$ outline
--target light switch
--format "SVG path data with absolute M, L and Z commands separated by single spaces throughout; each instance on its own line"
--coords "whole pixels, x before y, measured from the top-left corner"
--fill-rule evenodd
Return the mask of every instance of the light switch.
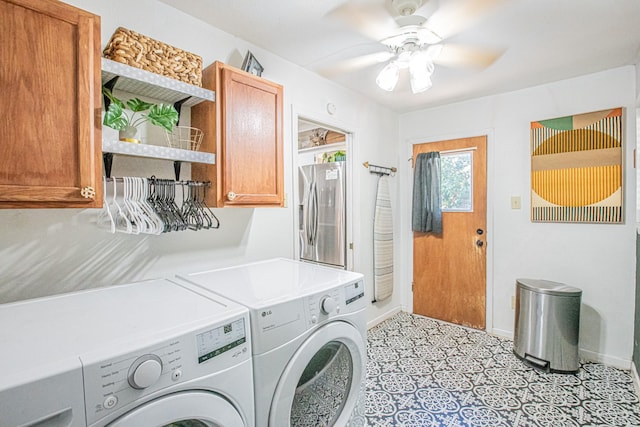
M 512 196 L 511 199 L 511 209 L 521 209 L 521 198 L 518 196 Z

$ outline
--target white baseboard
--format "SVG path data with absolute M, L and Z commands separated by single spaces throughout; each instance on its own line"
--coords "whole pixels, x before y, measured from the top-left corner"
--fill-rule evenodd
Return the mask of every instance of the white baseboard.
M 640 378 L 636 369 L 635 363 L 631 362 L 631 374 L 633 381 L 635 391 L 637 396 L 640 396 Z
M 511 340 L 513 340 L 514 336 L 513 335 L 513 331 L 507 330 L 503 330 L 494 328 L 491 332 L 487 332 L 492 335 Z
M 626 370 L 630 370 L 632 364 L 631 360 L 624 359 L 606 355 L 581 348 L 579 348 L 579 354 L 581 359 L 594 362 L 606 364 L 606 365 Z M 511 340 L 514 339 L 513 331 L 497 329 L 494 329 L 489 333 L 493 335 Z M 639 379 L 639 388 L 640 386 L 640 377 Z
M 367 330 L 386 320 L 390 318 L 401 311 L 403 307 L 396 307 L 385 313 L 367 322 Z
M 602 354 L 581 348 L 579 352 L 581 359 L 594 362 L 602 363 L 606 365 L 614 367 L 625 370 L 630 370 L 632 364 L 631 360 L 629 360 Z

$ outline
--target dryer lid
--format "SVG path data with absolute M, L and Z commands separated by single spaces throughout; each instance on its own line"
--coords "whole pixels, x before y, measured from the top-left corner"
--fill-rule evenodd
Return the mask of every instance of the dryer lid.
M 225 268 L 182 275 L 178 277 L 200 287 L 225 296 L 252 309 L 258 309 L 357 282 L 363 279 L 362 274 L 330 267 L 321 266 L 304 262 L 281 258 L 269 260 Z

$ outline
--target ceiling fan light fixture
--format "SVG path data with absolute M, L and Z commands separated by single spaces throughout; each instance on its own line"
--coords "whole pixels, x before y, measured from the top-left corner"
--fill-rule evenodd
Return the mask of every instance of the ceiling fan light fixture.
M 376 84 L 382 89 L 386 91 L 393 91 L 398 81 L 399 77 L 399 68 L 396 62 L 393 61 L 389 63 L 381 70 L 376 79 Z
M 411 56 L 409 61 L 409 65 L 410 73 L 418 75 L 424 73 L 428 76 L 431 76 L 433 73 L 435 68 L 434 64 L 429 55 L 426 51 L 415 51 Z
M 420 93 L 425 91 L 432 87 L 432 83 L 430 75 L 425 72 L 410 72 L 410 82 L 413 95 L 414 94 Z
M 401 68 L 407 68 L 411 62 L 411 60 L 413 56 L 413 52 L 409 51 L 404 51 L 399 53 L 398 53 L 396 62 L 400 69 Z
M 426 51 L 416 51 L 412 56 L 409 65 L 410 79 L 411 89 L 414 94 L 420 93 L 425 91 L 432 87 L 431 75 L 433 74 L 435 68 L 433 63 Z

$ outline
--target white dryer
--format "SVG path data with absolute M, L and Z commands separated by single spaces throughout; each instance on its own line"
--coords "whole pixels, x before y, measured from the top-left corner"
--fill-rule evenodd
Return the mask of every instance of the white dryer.
M 256 426 L 282 427 L 287 426 L 344 426 L 352 422 L 359 403 L 366 370 L 366 324 L 363 276 L 357 273 L 286 259 L 274 259 L 235 267 L 181 275 L 188 288 L 198 287 L 226 297 L 247 306 L 250 312 L 254 370 Z
M 169 425 L 208 426 L 252 426 L 254 421 L 250 333 L 248 309 L 236 303 L 210 294 L 204 297 L 167 280 L 156 280 L 0 305 L 0 366 L 4 367 L 0 381 L 0 426 L 65 426 L 156 427 Z

